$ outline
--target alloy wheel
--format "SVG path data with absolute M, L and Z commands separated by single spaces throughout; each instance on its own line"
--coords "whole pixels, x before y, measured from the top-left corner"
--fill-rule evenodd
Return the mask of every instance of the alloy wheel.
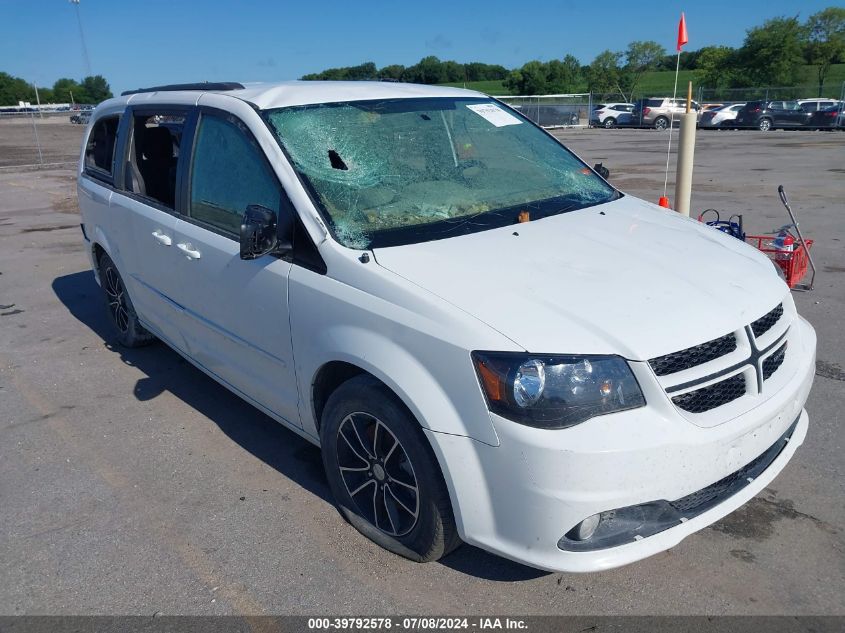
M 338 426 L 337 460 L 344 485 L 360 515 L 385 534 L 396 537 L 409 533 L 417 523 L 419 515 L 419 485 L 409 457 L 399 440 L 382 421 L 368 413 L 356 412 L 346 416 Z
M 125 290 L 119 275 L 113 267 L 109 266 L 105 272 L 105 290 L 107 297 L 108 307 L 113 320 L 116 326 L 121 333 L 127 333 L 129 325 L 129 313 L 126 298 Z

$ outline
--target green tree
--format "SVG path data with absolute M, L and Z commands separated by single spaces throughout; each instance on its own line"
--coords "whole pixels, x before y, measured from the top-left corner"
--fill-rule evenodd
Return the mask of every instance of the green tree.
M 743 45 L 737 53 L 736 73 L 732 80 L 733 85 L 741 84 L 759 86 L 773 85 L 780 86 L 795 85 L 804 62 L 802 51 L 805 32 L 797 17 L 779 17 L 768 20 L 761 26 L 748 29 Z
M 319 73 L 314 73 L 305 75 L 300 79 L 307 80 L 369 80 L 378 78 L 376 66 L 373 62 L 366 62 L 357 66 L 332 68 L 327 69 Z
M 696 62 L 695 79 L 699 85 L 709 88 L 720 88 L 730 84 L 733 72 L 732 63 L 735 53 L 734 49 L 726 46 L 708 46 L 699 50 Z
M 47 87 L 38 87 L 38 96 L 41 104 L 56 103 L 57 101 L 54 97 L 53 93 L 51 88 Z
M 544 94 L 548 94 L 547 65 L 540 61 L 534 60 L 526 63 L 518 70 L 512 71 L 504 81 L 504 85 L 513 94 L 527 95 Z
M 407 79 L 415 83 L 432 84 L 443 83 L 447 81 L 442 62 L 435 56 L 427 56 L 420 60 L 416 65 L 412 66 L 407 69 Z
M 622 92 L 619 86 L 620 74 L 621 74 L 620 63 L 622 57 L 621 53 L 606 50 L 597 55 L 586 70 L 587 85 L 590 92 L 604 96 L 614 92 Z
M 825 79 L 832 64 L 845 57 L 845 8 L 837 7 L 830 7 L 810 16 L 806 25 L 808 62 L 816 66 L 819 92 L 820 97 L 822 93 Z
M 460 64 L 454 61 L 443 61 L 441 64 L 442 72 L 441 70 L 442 83 L 454 83 L 466 81 L 465 68 L 463 64 Z
M 392 64 L 379 69 L 378 76 L 381 79 L 389 79 L 398 81 L 402 79 L 406 69 L 404 65 L 398 64 Z
M 34 90 L 30 84 L 21 78 L 12 76 L 4 72 L 0 72 L 0 106 L 17 106 L 19 101 L 24 101 L 35 102 L 35 95 Z
M 466 81 L 502 80 L 508 76 L 509 72 L 506 68 L 500 65 L 488 64 L 477 62 L 471 62 L 464 65 L 465 67 Z
M 80 103 L 85 102 L 81 99 L 83 91 L 80 86 L 75 80 L 68 78 L 59 78 L 54 84 L 52 89 L 54 99 L 58 102 L 73 102 Z
M 561 60 L 552 60 L 547 63 L 546 68 L 547 87 L 550 92 L 557 93 L 570 93 L 575 92 L 576 88 L 581 84 L 582 78 L 580 62 L 572 54 L 568 54 Z
M 619 83 L 623 91 L 627 90 L 629 99 L 633 99 L 638 83 L 645 72 L 656 69 L 666 55 L 666 49 L 658 43 L 653 41 L 634 41 L 629 44 L 624 54 L 626 63 L 622 71 Z
M 96 104 L 113 96 L 109 84 L 103 76 L 99 75 L 84 77 L 81 86 L 87 98 L 88 103 Z

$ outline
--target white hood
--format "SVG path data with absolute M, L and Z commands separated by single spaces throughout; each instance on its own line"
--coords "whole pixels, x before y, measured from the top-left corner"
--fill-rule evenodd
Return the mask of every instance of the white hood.
M 430 242 L 374 250 L 377 263 L 480 319 L 527 350 L 536 353 L 619 354 L 631 360 L 645 360 L 711 340 L 750 323 L 772 309 L 788 291 L 763 253 L 701 223 L 629 196 L 613 202 L 531 222 Z

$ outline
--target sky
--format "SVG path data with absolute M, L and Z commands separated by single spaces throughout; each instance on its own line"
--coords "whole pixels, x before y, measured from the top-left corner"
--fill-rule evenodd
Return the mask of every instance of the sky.
M 801 20 L 826 7 L 838 5 L 840 0 L 768 0 L 764 3 L 713 0 L 644 2 L 598 0 L 520 2 L 493 0 L 394 0 L 298 1 L 206 0 L 202 2 L 171 0 L 81 0 L 78 8 L 92 74 L 104 75 L 116 94 L 123 90 L 166 83 L 202 81 L 275 81 L 292 79 L 330 67 L 355 65 L 372 60 L 378 67 L 394 63 L 410 65 L 427 55 L 464 62 L 479 61 L 515 68 L 532 59 L 560 59 L 569 52 L 587 64 L 603 49 L 622 50 L 633 40 L 655 40 L 674 52 L 679 14 L 685 10 L 690 42 L 684 51 L 712 45 L 740 46 L 747 29 L 771 17 L 799 15 Z M 0 0 L 0 70 L 47 87 L 60 77 L 80 79 L 87 74 L 75 5 L 66 0 Z

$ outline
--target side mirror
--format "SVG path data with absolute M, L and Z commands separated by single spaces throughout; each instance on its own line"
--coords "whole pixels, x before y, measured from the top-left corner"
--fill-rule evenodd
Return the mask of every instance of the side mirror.
M 260 205 L 248 205 L 243 218 L 240 230 L 240 258 L 246 260 L 253 259 L 279 250 L 282 245 L 279 239 L 276 212 Z M 290 241 L 288 240 L 286 249 L 290 250 Z

